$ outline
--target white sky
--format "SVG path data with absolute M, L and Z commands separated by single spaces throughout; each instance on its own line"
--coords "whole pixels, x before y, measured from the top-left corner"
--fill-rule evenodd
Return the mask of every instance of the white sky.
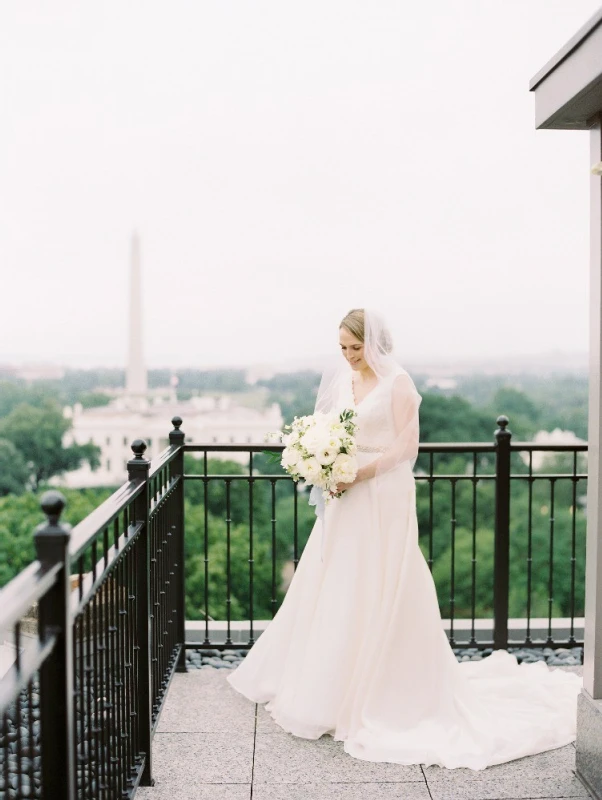
M 440 0 L 423 3 L 400 0 L 170 0 L 104 0 L 96 3 L 2 0 L 0 16 L 0 362 L 20 359 L 85 365 L 126 363 L 129 243 L 134 226 L 142 239 L 145 350 L 148 365 L 198 366 L 272 362 L 324 354 L 336 348 L 338 320 L 353 306 L 370 304 L 389 316 L 402 359 L 479 356 L 587 349 L 589 150 L 587 132 L 535 131 L 530 79 L 598 8 L 601 0 Z

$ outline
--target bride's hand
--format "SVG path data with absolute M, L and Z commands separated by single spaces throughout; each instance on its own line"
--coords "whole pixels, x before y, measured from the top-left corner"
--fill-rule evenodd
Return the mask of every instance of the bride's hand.
M 337 494 L 342 493 L 348 490 L 360 482 L 361 476 L 359 471 L 355 479 L 351 482 L 341 482 L 337 484 L 335 492 L 332 494 Z

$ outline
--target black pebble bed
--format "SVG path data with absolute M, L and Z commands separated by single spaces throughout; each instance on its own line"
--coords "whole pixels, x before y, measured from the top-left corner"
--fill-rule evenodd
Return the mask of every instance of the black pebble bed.
M 507 650 L 516 656 L 519 663 L 532 663 L 536 661 L 545 661 L 548 666 L 577 666 L 583 663 L 583 647 L 561 648 L 525 648 L 511 647 Z M 214 668 L 233 669 L 243 660 L 248 651 L 244 649 L 226 649 L 222 650 L 214 649 L 203 650 L 199 649 L 188 649 L 186 657 L 188 669 Z M 490 648 L 483 649 L 473 648 L 452 648 L 458 661 L 476 661 L 488 657 L 494 651 Z

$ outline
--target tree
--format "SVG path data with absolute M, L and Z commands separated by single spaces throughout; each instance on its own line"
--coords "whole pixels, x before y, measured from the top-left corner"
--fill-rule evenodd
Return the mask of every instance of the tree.
M 316 395 L 320 380 L 320 374 L 312 371 L 304 371 L 290 374 L 278 374 L 269 379 L 260 380 L 258 384 L 269 389 L 268 403 L 275 402 L 279 404 L 284 419 L 286 423 L 292 422 L 294 416 L 302 416 L 312 414 L 314 410 Z
M 35 559 L 34 537 L 35 528 L 44 520 L 44 515 L 40 508 L 40 492 L 25 491 L 18 496 L 12 494 L 0 498 L 0 586 L 4 585 Z M 60 490 L 67 500 L 61 520 L 74 526 L 85 518 L 109 496 L 113 493 L 114 488 L 102 488 L 76 489 L 64 488 Z
M 541 427 L 541 410 L 529 397 L 526 393 L 512 386 L 503 386 L 495 392 L 491 405 L 492 414 L 507 416 L 511 422 L 511 429 L 516 437 L 522 441 L 530 439 Z
M 29 476 L 29 471 L 23 457 L 11 441 L 4 439 L 0 439 L 0 496 L 4 496 L 10 494 L 21 494 L 27 487 Z
M 53 399 L 47 399 L 37 407 L 24 403 L 19 404 L 4 419 L 0 420 L 0 438 L 11 442 L 18 451 L 27 466 L 31 488 L 37 489 L 40 483 L 64 472 L 77 469 L 86 460 L 94 470 L 100 465 L 100 448 L 90 443 L 82 445 L 75 443 L 63 447 L 63 437 L 71 426 L 71 422 L 63 416 L 60 406 Z
M 487 413 L 474 407 L 462 397 L 456 396 L 447 397 L 428 392 L 424 392 L 420 410 L 420 440 L 426 442 L 453 442 L 492 441 L 496 421 Z
M 100 392 L 90 392 L 81 395 L 79 402 L 80 402 L 83 408 L 89 408 L 107 406 L 111 401 L 111 397 L 104 393 Z

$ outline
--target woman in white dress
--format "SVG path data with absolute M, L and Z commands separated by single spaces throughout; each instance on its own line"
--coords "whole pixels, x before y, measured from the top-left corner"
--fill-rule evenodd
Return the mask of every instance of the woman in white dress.
M 315 410 L 354 408 L 356 412 L 359 471 L 354 483 L 339 485 L 344 494 L 324 506 L 318 491 L 312 493 L 318 516 L 281 607 L 238 667 L 226 676 L 232 687 L 254 702 L 263 704 L 278 725 L 295 736 L 314 740 L 326 733 L 343 742 L 345 752 L 362 760 L 478 769 L 565 745 L 575 740 L 577 698 L 583 682 L 579 676 L 541 663 L 520 664 L 508 651 L 497 651 L 480 661 L 457 663 L 443 628 L 434 583 L 418 542 L 413 466 L 418 452 L 420 396 L 410 376 L 393 359 L 390 335 L 378 313 L 354 308 L 340 324 L 341 367 L 322 379 Z

